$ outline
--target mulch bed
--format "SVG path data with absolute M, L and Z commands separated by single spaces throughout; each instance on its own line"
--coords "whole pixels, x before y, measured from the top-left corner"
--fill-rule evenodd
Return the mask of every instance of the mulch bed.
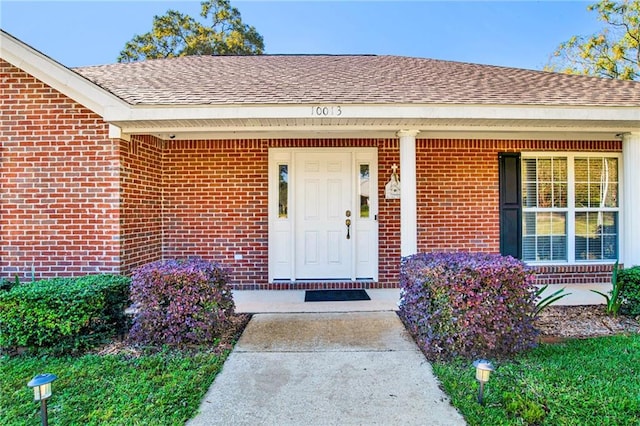
M 608 316 L 603 305 L 582 305 L 578 306 L 549 306 L 541 312 L 536 320 L 536 327 L 541 331 L 540 338 L 542 342 L 553 342 L 562 341 L 568 338 L 584 338 L 629 333 L 640 333 L 640 317 L 633 317 L 622 315 L 615 317 Z
M 221 353 L 226 351 L 232 349 L 233 345 L 239 338 L 251 318 L 250 314 L 235 314 L 230 319 L 230 325 L 221 337 L 216 345 L 210 345 L 185 347 L 181 347 L 182 350 L 192 350 L 196 352 L 203 352 L 201 351 Z M 117 339 L 91 352 L 99 355 L 122 355 L 134 358 L 140 356 L 146 351 L 153 350 L 153 348 L 132 344 L 125 338 Z M 158 350 L 162 348 L 154 348 Z

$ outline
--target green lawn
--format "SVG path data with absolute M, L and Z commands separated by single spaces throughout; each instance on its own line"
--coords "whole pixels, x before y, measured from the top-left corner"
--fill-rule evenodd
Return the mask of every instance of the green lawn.
M 53 383 L 53 394 L 49 402 L 49 425 L 182 425 L 197 412 L 200 401 L 221 367 L 225 357 L 209 353 L 190 354 L 167 351 L 135 358 L 120 355 L 69 357 L 0 357 L 0 424 L 6 426 L 39 425 L 39 404 L 33 401 L 33 391 L 25 385 L 36 374 L 48 372 L 57 375 L 59 379 Z
M 494 362 L 496 369 L 487 385 L 484 406 L 477 404 L 477 384 L 472 366 L 467 362 L 440 363 L 433 366 L 435 372 L 452 401 L 464 416 L 469 425 L 525 425 L 529 424 L 550 425 L 635 425 L 640 425 L 640 335 L 604 337 L 580 340 L 572 340 L 558 344 L 545 344 L 509 361 Z
M 486 389 L 484 407 L 476 403 L 477 391 L 473 367 L 467 362 L 437 363 L 433 367 L 445 390 L 470 425 L 640 425 L 640 335 L 576 340 L 551 345 L 545 344 L 509 361 L 494 362 L 496 368 Z M 0 357 L 0 423 L 4 426 L 39 424 L 38 404 L 32 401 L 33 393 L 25 384 L 36 374 L 46 372 L 58 375 L 49 404 L 50 425 L 181 425 L 195 415 L 201 399 L 221 367 L 225 357 L 209 353 L 190 354 L 166 351 L 136 358 L 120 355 L 69 357 Z

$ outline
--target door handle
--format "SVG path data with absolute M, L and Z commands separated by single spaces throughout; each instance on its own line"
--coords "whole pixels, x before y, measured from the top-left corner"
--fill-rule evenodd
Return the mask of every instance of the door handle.
M 349 239 L 350 239 L 350 232 L 351 220 L 347 218 L 345 221 L 345 225 L 347 226 L 347 233 L 346 238 Z

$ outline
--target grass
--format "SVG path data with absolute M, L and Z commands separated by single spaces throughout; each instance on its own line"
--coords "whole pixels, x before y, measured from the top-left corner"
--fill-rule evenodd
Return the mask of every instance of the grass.
M 477 385 L 471 363 L 461 361 L 433 364 L 433 368 L 446 392 L 470 425 L 599 425 L 640 425 L 640 335 L 620 336 L 570 340 L 559 344 L 544 344 L 513 359 L 494 362 L 496 370 L 486 388 L 484 406 L 477 404 Z M 13 426 L 39 423 L 39 407 L 26 383 L 38 373 L 51 372 L 60 377 L 53 385 L 53 395 L 49 402 L 49 421 L 50 425 L 181 425 L 196 414 L 200 402 L 225 360 L 227 353 L 220 355 L 209 352 L 182 352 L 166 350 L 158 353 L 132 357 L 128 355 L 87 355 L 79 357 L 26 356 L 0 357 L 0 425 Z
M 477 404 L 478 385 L 475 381 L 474 370 L 469 362 L 439 363 L 432 365 L 446 392 L 470 425 L 599 425 L 640 425 L 640 335 L 625 336 L 624 335 L 586 339 L 576 339 L 557 344 L 544 344 L 511 360 L 494 363 L 496 369 L 485 389 L 485 406 Z
M 33 401 L 33 391 L 25 385 L 35 374 L 47 372 L 56 374 L 60 378 L 53 383 L 53 395 L 49 401 L 49 425 L 183 425 L 186 420 L 194 416 L 201 400 L 221 367 L 227 354 L 219 355 L 212 353 L 190 353 L 165 350 L 159 353 L 134 358 L 121 355 L 87 355 L 80 357 L 32 357 L 28 356 L 0 357 L 0 424 L 7 426 L 39 424 L 39 404 Z

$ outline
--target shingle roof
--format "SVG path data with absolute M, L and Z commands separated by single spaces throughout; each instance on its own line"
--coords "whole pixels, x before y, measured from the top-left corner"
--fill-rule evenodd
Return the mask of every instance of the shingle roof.
M 194 56 L 78 68 L 75 71 L 131 104 L 160 105 L 296 104 L 301 103 L 384 104 L 394 103 L 411 104 L 485 104 L 530 105 L 615 106 L 640 106 L 640 82 L 613 80 L 502 67 L 427 59 L 393 56 L 353 55 L 338 56 L 326 55 L 262 55 L 258 56 Z

